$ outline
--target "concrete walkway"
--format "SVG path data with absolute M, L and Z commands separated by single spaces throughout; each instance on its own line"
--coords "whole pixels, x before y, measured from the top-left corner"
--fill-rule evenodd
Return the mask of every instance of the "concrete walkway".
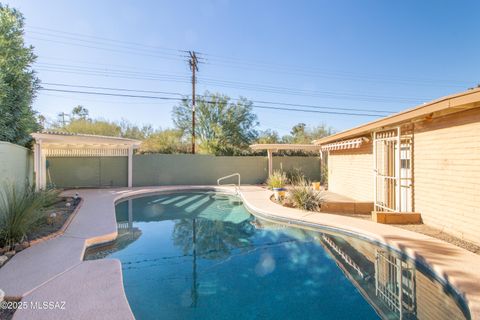
M 85 248 L 90 245 L 111 241 L 117 237 L 117 227 L 115 219 L 115 202 L 124 199 L 162 191 L 213 188 L 220 191 L 233 191 L 230 188 L 175 186 L 173 187 L 153 187 L 126 189 L 95 189 L 78 191 L 83 200 L 82 206 L 64 234 L 56 238 L 35 245 L 14 256 L 0 271 L 0 288 L 10 297 L 22 297 L 22 301 L 36 305 L 45 302 L 58 302 L 57 308 L 38 310 L 30 308 L 19 310 L 14 314 L 14 320 L 23 319 L 134 319 L 124 292 L 122 278 L 121 266 L 118 260 L 109 259 L 90 261 L 82 261 Z M 457 289 L 466 299 L 473 319 L 480 319 L 480 256 L 439 240 L 423 235 L 394 227 L 339 215 L 320 213 L 310 213 L 281 206 L 270 201 L 271 192 L 257 186 L 241 186 L 241 195 L 246 206 L 255 214 L 267 219 L 310 227 L 319 227 L 343 231 L 373 241 L 384 243 L 427 265 L 436 272 L 439 277 Z M 66 195 L 71 195 L 76 191 L 70 191 Z

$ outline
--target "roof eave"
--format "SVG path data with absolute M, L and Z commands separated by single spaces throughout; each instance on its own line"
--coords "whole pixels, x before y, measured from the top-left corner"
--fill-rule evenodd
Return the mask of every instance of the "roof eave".
M 370 122 L 353 128 L 321 139 L 315 140 L 311 143 L 319 145 L 339 140 L 365 135 L 379 128 L 394 126 L 420 117 L 424 117 L 430 114 L 441 111 L 451 109 L 455 109 L 464 106 L 472 105 L 474 107 L 480 107 L 480 88 L 470 90 L 460 93 L 440 98 L 424 104 L 398 113 L 393 115 L 376 120 Z
M 118 137 L 114 137 L 95 135 L 73 134 L 61 134 L 45 133 L 37 132 L 30 135 L 37 141 L 41 141 L 45 143 L 72 144 L 82 144 L 105 144 L 128 145 L 136 148 L 141 145 L 141 140 L 130 139 Z

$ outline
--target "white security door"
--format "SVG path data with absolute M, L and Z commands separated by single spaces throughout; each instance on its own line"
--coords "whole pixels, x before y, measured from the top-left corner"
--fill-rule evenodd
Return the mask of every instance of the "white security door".
M 412 173 L 411 166 L 412 168 L 411 153 L 411 146 L 412 146 L 410 138 L 402 138 L 401 142 L 400 159 L 400 205 L 399 212 L 412 212 Z
M 407 212 L 412 211 L 411 160 L 411 139 L 408 137 L 400 137 L 400 128 L 392 129 L 374 133 L 373 149 L 374 155 L 374 203 L 376 211 L 403 212 Z

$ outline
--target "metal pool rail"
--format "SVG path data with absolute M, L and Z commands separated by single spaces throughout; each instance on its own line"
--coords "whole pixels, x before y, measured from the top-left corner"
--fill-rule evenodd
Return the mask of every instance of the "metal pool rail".
M 226 184 L 227 186 L 230 185 L 234 186 L 235 188 L 236 193 L 238 193 L 241 183 L 241 175 L 238 173 L 234 173 L 217 179 L 217 185 L 221 186 L 220 182 L 226 179 L 231 178 L 237 176 L 238 178 L 238 185 L 234 184 L 235 183 L 227 184 Z

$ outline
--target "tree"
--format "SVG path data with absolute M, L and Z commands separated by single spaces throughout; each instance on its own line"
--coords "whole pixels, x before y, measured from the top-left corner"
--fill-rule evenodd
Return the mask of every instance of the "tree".
M 119 137 L 121 136 L 121 128 L 118 124 L 104 120 L 91 120 L 77 119 L 72 121 L 63 127 L 58 130 L 71 133 L 72 133 L 99 135 Z
M 295 143 L 299 144 L 310 143 L 308 135 L 306 131 L 306 124 L 304 123 L 298 123 L 292 127 L 291 132 L 292 139 L 291 143 Z
M 159 130 L 149 135 L 142 143 L 139 150 L 142 153 L 162 153 L 166 154 L 177 153 L 186 153 L 190 151 L 190 143 L 186 142 L 183 138 L 182 131 L 173 129 L 169 129 L 165 130 Z
M 89 115 L 89 113 L 88 109 L 87 109 L 81 105 L 75 106 L 72 110 L 71 114 L 72 120 L 75 119 L 87 120 Z
M 137 127 L 139 126 L 135 125 L 124 119 L 118 124 L 121 128 L 121 133 L 122 137 L 141 140 L 145 139 L 149 137 L 154 133 L 154 128 L 150 125 L 144 125 L 141 127 Z
M 334 132 L 334 130 L 330 127 L 324 124 L 322 124 L 309 130 L 309 137 L 311 140 L 311 141 L 319 139 L 333 134 Z
M 141 140 L 145 139 L 154 132 L 152 127 L 148 125 L 141 127 L 132 124 L 126 120 L 123 120 L 117 123 L 105 120 L 89 118 L 89 110 L 83 106 L 79 105 L 72 109 L 70 120 L 67 124 L 63 119 L 61 119 L 53 125 L 53 129 L 60 131 L 73 133 L 88 134 L 122 137 Z M 63 118 L 67 114 L 63 112 L 58 115 Z
M 284 136 L 282 139 L 284 143 L 310 144 L 314 140 L 322 138 L 332 134 L 333 130 L 329 127 L 324 124 L 312 128 L 308 128 L 305 123 L 298 123 L 291 128 L 290 135 Z
M 273 130 L 267 129 L 267 130 L 260 132 L 256 141 L 257 144 L 273 144 L 280 143 L 280 139 L 278 134 L 277 132 Z
M 254 127 L 258 126 L 257 117 L 252 110 L 253 103 L 245 98 L 241 98 L 235 103 L 230 101 L 228 96 L 220 94 L 213 94 L 208 91 L 202 96 L 197 97 L 196 112 L 196 135 L 200 148 L 201 152 L 218 155 L 232 155 L 241 154 L 247 151 L 251 142 L 255 140 L 258 134 Z M 184 99 L 180 104 L 174 107 L 172 113 L 173 121 L 176 127 L 189 137 L 191 136 L 192 120 L 192 112 L 188 100 Z
M 36 120 L 35 113 L 32 108 L 32 103 L 36 93 L 39 88 L 39 81 L 31 66 L 35 62 L 36 58 L 32 46 L 25 46 L 23 37 L 24 31 L 24 18 L 20 12 L 7 6 L 0 4 L 0 115 L 0 140 L 7 141 L 21 145 L 27 145 L 31 140 L 30 133 L 40 130 L 40 127 Z

